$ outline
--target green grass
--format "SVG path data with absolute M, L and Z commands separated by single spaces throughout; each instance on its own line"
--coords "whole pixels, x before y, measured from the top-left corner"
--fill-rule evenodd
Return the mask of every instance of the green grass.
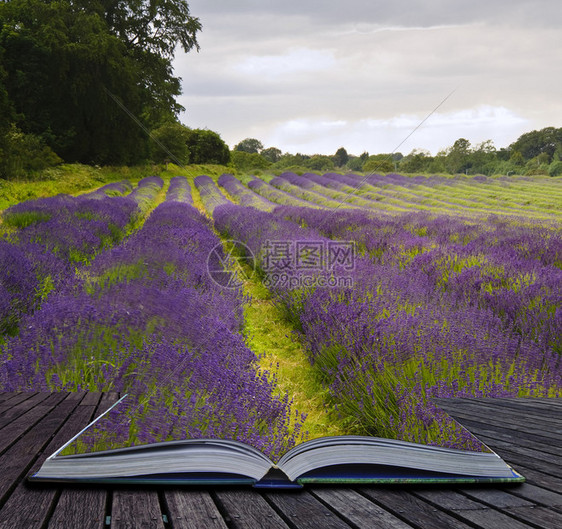
M 335 415 L 334 410 L 325 405 L 328 400 L 328 391 L 323 386 L 318 371 L 310 363 L 302 346 L 293 332 L 294 328 L 287 320 L 283 308 L 273 300 L 271 294 L 255 276 L 244 282 L 244 293 L 251 296 L 251 301 L 244 306 L 244 333 L 249 347 L 259 358 L 259 368 L 273 374 L 277 382 L 279 394 L 288 394 L 296 410 L 307 415 L 304 425 L 304 430 L 308 431 L 310 438 L 331 435 L 342 435 L 348 433 Z
M 31 180 L 6 180 L 0 179 L 0 211 L 22 201 L 53 196 L 61 193 L 75 195 L 93 191 L 106 184 L 126 180 L 134 184 L 146 176 L 159 175 L 166 183 L 174 176 L 180 175 L 185 176 L 190 180 L 201 174 L 206 174 L 216 179 L 223 173 L 237 173 L 233 168 L 219 165 L 189 165 L 181 168 L 170 163 L 168 166 L 147 164 L 139 166 L 101 167 L 78 164 L 64 164 L 44 171 Z

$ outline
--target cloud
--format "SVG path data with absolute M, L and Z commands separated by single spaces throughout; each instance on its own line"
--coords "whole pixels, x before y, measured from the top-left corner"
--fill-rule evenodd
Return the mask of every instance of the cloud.
M 416 115 L 400 115 L 387 119 L 362 119 L 354 121 L 311 119 L 306 118 L 289 120 L 278 124 L 266 138 L 267 145 L 273 145 L 289 152 L 332 154 L 340 147 L 345 147 L 348 152 L 358 154 L 364 151 L 375 153 L 388 153 L 396 151 L 407 153 L 416 148 L 426 149 L 435 154 L 440 150 L 449 146 L 458 138 L 465 137 L 474 145 L 491 138 L 497 146 L 504 146 L 515 140 L 529 125 L 528 121 L 507 108 L 501 107 L 482 106 L 446 113 L 434 113 L 420 126 L 426 116 Z
M 183 93 L 179 101 L 188 110 L 179 117 L 187 126 L 215 129 L 231 147 L 248 136 L 290 152 L 332 153 L 342 145 L 352 153 L 390 151 L 453 89 L 457 91 L 399 150 L 406 152 L 418 146 L 434 152 L 451 145 L 461 136 L 475 143 L 491 138 L 498 147 L 507 146 L 523 132 L 548 126 L 562 126 L 562 101 L 558 93 L 562 78 L 560 67 L 560 31 L 556 25 L 562 14 L 562 3 L 499 0 L 495 2 L 436 0 L 390 2 L 357 0 L 265 2 L 261 1 L 190 0 L 191 14 L 202 17 L 203 29 L 200 37 L 201 53 L 178 54 L 173 67 L 182 80 Z
M 291 74 L 305 72 L 312 72 L 329 69 L 335 65 L 335 60 L 333 55 L 330 51 L 307 49 L 309 48 L 295 48 L 284 54 L 280 55 L 252 55 L 244 58 L 238 64 L 234 66 L 234 69 L 248 75 L 259 75 L 276 77 Z
M 494 23 L 521 24 L 549 27 L 557 27 L 559 19 L 553 16 L 558 7 L 550 0 L 496 0 L 492 2 L 488 0 L 402 0 L 391 1 L 385 0 L 345 0 L 285 0 L 281 2 L 270 2 L 262 0 L 212 0 L 190 0 L 191 13 L 195 16 L 200 16 L 204 25 L 221 17 L 227 23 L 231 23 L 234 17 L 270 16 L 275 19 L 306 18 L 310 25 L 337 25 L 370 22 L 386 26 L 427 26 L 455 24 L 467 24 L 484 21 L 489 21 Z

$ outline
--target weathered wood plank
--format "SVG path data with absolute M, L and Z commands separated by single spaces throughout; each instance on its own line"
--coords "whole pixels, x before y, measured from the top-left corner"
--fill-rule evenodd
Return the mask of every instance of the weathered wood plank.
M 48 395 L 40 399 L 34 394 L 13 393 L 0 401 L 0 406 L 13 420 L 4 422 L 9 432 L 14 422 L 25 428 L 0 457 L 3 478 L 0 482 L 0 528 L 73 527 L 104 529 L 106 514 L 111 514 L 111 527 L 152 527 L 163 529 L 162 515 L 166 514 L 172 529 L 198 527 L 218 529 L 233 528 L 302 529 L 316 527 L 361 528 L 376 527 L 398 529 L 430 527 L 517 529 L 527 528 L 544 529 L 562 527 L 562 480 L 560 472 L 562 458 L 557 453 L 561 436 L 555 433 L 546 436 L 544 432 L 557 424 L 558 418 L 548 414 L 562 410 L 561 404 L 550 399 L 529 399 L 516 422 L 519 399 L 502 399 L 501 403 L 487 403 L 479 415 L 474 401 L 469 403 L 469 410 L 459 411 L 457 419 L 490 446 L 528 478 L 528 483 L 514 487 L 414 488 L 402 489 L 387 487 L 334 488 L 317 487 L 298 492 L 223 489 L 201 490 L 185 489 L 165 490 L 160 493 L 141 489 L 112 491 L 106 488 L 50 487 L 32 488 L 22 481 L 25 474 L 70 437 L 72 428 L 79 429 L 115 401 L 117 394 L 99 399 L 99 394 Z M 544 415 L 547 420 L 541 434 L 532 431 Z M 16 455 L 17 465 L 5 458 L 8 454 Z M 25 425 L 24 416 L 34 410 L 27 418 L 34 424 Z M 112 494 L 109 509 L 106 513 L 108 494 Z M 527 431 L 527 416 L 532 427 Z M 540 406 L 537 400 L 549 400 Z M 495 413 L 495 407 L 503 408 Z
M 354 490 L 346 488 L 319 488 L 311 489 L 311 493 L 318 498 L 324 503 L 337 511 L 340 516 L 354 527 L 358 529 L 370 529 L 374 527 L 381 529 L 407 529 L 412 527 L 381 507 L 375 504 Z
M 485 510 L 489 509 L 489 506 L 471 499 L 465 496 L 455 486 L 449 489 L 443 488 L 419 487 L 409 490 L 412 494 L 439 509 L 452 512 L 462 510 L 473 509 Z
M 88 488 L 64 487 L 49 523 L 49 528 L 54 527 L 60 528 L 67 527 L 103 528 L 105 521 L 105 508 L 108 496 L 108 490 L 104 487 Z M 95 405 L 86 405 L 82 400 L 82 407 L 89 414 L 89 418 L 82 428 L 110 407 L 118 398 L 117 393 L 104 393 L 101 397 L 97 394 L 98 402 L 91 398 L 85 402 L 95 402 Z M 71 437 L 70 435 L 65 441 Z
M 276 512 L 257 491 L 250 490 L 218 489 L 214 494 L 218 505 L 228 526 L 237 529 L 289 529 L 289 527 Z
M 37 392 L 17 392 L 15 393 L 9 393 L 10 397 L 2 404 L 1 411 L 2 416 L 6 409 L 10 409 L 16 405 L 26 400 L 35 396 Z
M 510 494 L 507 490 L 487 487 L 473 487 L 460 489 L 461 492 L 469 498 L 476 500 L 493 508 L 500 509 L 511 507 L 533 507 L 535 504 L 519 496 Z M 515 487 L 519 489 L 523 488 L 523 484 Z
M 11 495 L 0 512 L 0 528 L 35 528 L 43 527 L 58 495 L 58 488 L 54 486 L 37 485 L 33 486 L 22 480 Z M 73 411 L 56 435 L 32 466 L 28 474 L 35 472 L 47 457 L 88 423 L 91 417 L 91 410 L 78 406 Z
M 2 429 L 24 414 L 28 412 L 36 405 L 45 400 L 49 397 L 50 393 L 46 392 L 34 393 L 30 398 L 25 399 L 25 393 L 18 397 L 19 401 L 12 406 L 9 402 L 1 413 L 0 420 L 0 429 Z
M 551 491 L 562 491 L 562 478 L 550 474 L 546 474 L 538 470 L 525 465 L 519 464 L 518 468 L 525 477 L 528 484 L 532 484 Z
M 543 507 L 527 508 L 529 507 L 520 507 L 518 508 L 513 508 L 508 510 L 509 514 L 519 519 L 524 523 L 528 523 L 529 525 L 538 529 L 560 529 L 562 526 L 562 514 Z
M 493 413 L 494 423 L 513 429 L 520 427 L 523 420 L 526 432 L 545 435 L 547 434 L 560 435 L 562 432 L 562 423 L 556 416 L 536 418 L 531 415 L 525 415 L 523 411 L 510 408 L 506 408 L 484 401 L 480 402 L 475 399 L 467 399 L 457 410 L 454 405 L 441 405 L 442 409 L 454 417 L 461 413 L 465 414 L 472 413 L 479 417 L 491 417 Z M 548 430 L 545 430 L 545 425 L 548 425 Z
M 113 500 L 111 514 L 111 529 L 164 529 L 163 517 L 157 492 L 143 489 L 118 489 L 113 491 Z
M 514 508 L 511 514 L 515 515 L 519 520 L 508 513 L 490 509 L 485 511 L 481 510 L 467 510 L 459 511 L 459 515 L 466 520 L 480 528 L 485 529 L 525 529 L 534 528 L 545 529 L 544 527 L 530 520 L 526 521 L 519 521 L 524 518 L 517 514 Z M 534 512 L 536 508 L 522 507 L 519 510 L 529 512 L 529 508 Z
M 0 405 L 2 405 L 6 403 L 12 399 L 14 399 L 21 393 L 19 392 L 1 392 L 0 395 Z
M 560 469 L 560 458 L 555 462 L 548 461 L 548 458 L 541 456 L 537 457 L 537 453 L 519 447 L 515 445 L 505 443 L 482 436 L 482 441 L 486 443 L 493 448 L 496 453 L 517 470 L 519 465 L 528 466 L 547 474 L 555 476 L 559 475 Z
M 197 529 L 201 528 L 212 529 L 227 529 L 227 526 L 222 517 L 209 492 L 205 491 L 183 489 L 165 490 L 164 495 L 167 511 L 167 516 L 174 529 Z
M 525 397 L 523 398 L 477 399 L 483 404 L 511 408 L 514 412 L 519 413 L 523 410 L 530 415 L 540 418 L 552 419 L 553 414 L 557 414 L 562 413 L 562 398 L 549 398 Z
M 264 494 L 270 503 L 274 505 L 279 514 L 289 523 L 301 529 L 349 529 L 351 526 L 340 518 L 335 512 L 328 508 L 306 490 L 291 492 L 282 491 L 268 492 Z
M 517 470 L 523 470 L 524 467 L 530 467 L 546 476 L 556 477 L 560 474 L 561 468 L 556 465 L 552 465 L 547 462 L 521 455 L 517 452 L 509 450 L 504 448 L 496 447 L 495 451 L 507 462 Z M 525 477 L 527 476 L 521 472 Z
M 533 434 L 523 431 L 517 431 L 504 428 L 500 426 L 491 426 L 484 423 L 482 419 L 475 420 L 464 416 L 457 417 L 459 422 L 480 440 L 485 436 L 489 439 L 503 441 L 522 448 L 529 448 L 547 454 L 558 455 L 560 451 L 557 445 L 557 439 Z
M 506 528 L 512 527 L 521 529 L 528 526 L 510 517 L 508 508 L 535 508 L 534 504 L 524 499 L 509 495 L 506 491 L 494 488 L 475 487 L 471 488 L 458 489 L 454 491 L 430 490 L 416 490 L 415 494 L 436 506 L 454 514 L 465 522 L 472 523 L 483 529 L 487 529 L 491 527 Z
M 528 433 L 522 426 L 519 431 L 507 436 L 502 436 L 480 421 L 466 420 L 459 416 L 459 421 L 473 433 L 476 437 L 499 453 L 499 449 L 506 449 L 532 459 L 550 463 L 554 466 L 562 466 L 562 457 L 559 450 L 555 450 L 554 453 L 547 452 L 542 449 L 544 445 L 538 442 L 533 445 L 533 448 L 529 448 L 518 443 L 518 439 L 523 439 L 528 438 Z M 556 448 L 559 444 L 551 445 Z M 498 426 L 498 430 L 502 429 Z
M 507 492 L 534 503 L 540 505 L 550 508 L 557 508 L 562 509 L 562 494 L 557 491 L 562 491 L 562 486 L 556 490 L 549 490 L 529 483 L 525 483 L 520 486 L 513 489 L 507 489 Z
M 95 392 L 91 391 L 89 392 L 85 392 L 85 395 L 80 404 L 82 406 L 95 406 L 97 407 L 103 394 L 102 392 Z
M 64 489 L 61 494 L 56 503 L 56 508 L 48 524 L 48 529 L 64 529 L 74 527 L 79 527 L 82 529 L 103 529 L 106 527 L 105 523 L 106 511 L 105 513 L 106 497 L 107 494 L 105 490 L 84 488 L 76 490 L 77 495 L 69 493 L 69 489 Z
M 532 520 L 524 518 L 521 513 L 529 513 L 542 508 L 523 498 L 511 495 L 506 491 L 521 490 L 522 486 L 518 486 L 504 490 L 492 488 L 469 488 L 459 489 L 459 492 L 426 489 L 419 489 L 415 491 L 416 495 L 423 498 L 431 503 L 456 515 L 462 519 L 485 529 L 492 527 L 503 527 L 507 528 L 514 527 L 534 527 Z M 467 494 L 464 499 L 460 493 Z M 546 513 L 550 509 L 544 509 Z M 512 519 L 516 517 L 519 521 Z
M 65 421 L 70 413 L 76 407 L 77 402 L 70 399 L 65 402 L 61 402 L 68 394 L 54 394 L 46 400 L 47 404 L 34 407 L 42 410 L 43 418 L 28 431 L 0 457 L 0 466 L 3 478 L 0 482 L 0 503 L 3 502 L 8 491 L 23 478 L 26 472 L 36 458 L 38 453 L 47 445 L 51 437 Z
M 363 495 L 390 512 L 407 523 L 415 527 L 437 529 L 468 529 L 470 526 L 448 513 L 444 512 L 436 507 L 417 497 L 406 489 L 397 489 L 368 487 L 361 487 L 360 491 Z M 489 509 L 482 509 L 486 511 Z
M 554 445 L 559 441 L 560 435 L 544 427 L 539 433 L 528 428 L 526 422 L 524 430 L 521 429 L 521 425 L 506 424 L 494 415 L 494 421 L 491 425 L 489 415 L 484 415 L 475 411 L 452 411 L 449 415 L 458 421 L 473 433 L 473 430 L 483 431 L 494 437 L 508 436 L 513 437 L 518 435 L 530 440 L 534 440 L 542 445 L 544 444 L 549 446 Z

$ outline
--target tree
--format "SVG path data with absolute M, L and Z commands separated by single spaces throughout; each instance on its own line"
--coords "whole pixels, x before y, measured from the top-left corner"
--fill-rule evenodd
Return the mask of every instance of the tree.
M 489 176 L 494 173 L 497 160 L 496 150 L 492 140 L 487 140 L 475 146 L 470 155 L 471 168 L 474 173 L 481 173 Z
M 314 155 L 305 161 L 303 165 L 308 168 L 313 170 L 320 171 L 329 171 L 334 169 L 334 164 L 331 157 L 324 155 Z
M 562 128 L 547 127 L 538 131 L 536 130 L 521 135 L 515 142 L 510 145 L 510 150 L 515 150 L 520 152 L 525 160 L 529 160 L 538 156 L 544 152 L 548 157 L 548 162 L 552 161 L 554 153 L 562 144 Z
M 151 138 L 153 141 L 151 145 L 151 158 L 154 162 L 161 163 L 167 161 L 171 161 L 180 165 L 189 163 L 189 148 L 187 144 L 190 136 L 190 129 L 178 122 L 169 122 L 152 131 Z
M 310 159 L 310 156 L 304 155 L 300 153 L 293 154 L 289 153 L 284 153 L 276 163 L 275 166 L 281 169 L 292 167 L 303 166 L 306 160 Z
M 275 147 L 268 147 L 270 148 L 263 149 L 260 154 L 262 157 L 269 161 L 273 163 L 275 163 L 279 161 L 282 155 L 282 151 L 279 149 Z
M 204 163 L 227 165 L 230 160 L 230 150 L 218 133 L 205 129 L 190 129 L 187 140 L 187 144 L 190 154 L 190 162 L 194 164 L 206 164 Z
M 24 134 L 12 123 L 10 130 L 3 135 L 2 140 L 2 156 L 0 156 L 0 177 L 7 179 L 29 177 L 32 172 L 41 170 L 51 166 L 59 164 L 62 160 L 48 147 L 42 139 L 32 134 Z
M 344 147 L 340 147 L 336 152 L 333 158 L 334 165 L 337 167 L 342 167 L 346 165 L 349 160 L 349 156 L 345 148 Z
M 349 170 L 352 171 L 362 171 L 363 161 L 360 157 L 356 156 L 350 156 L 348 161 L 346 165 Z
M 37 136 L 67 161 L 106 163 L 133 163 L 148 156 L 149 140 L 143 129 L 152 129 L 174 119 L 182 108 L 175 99 L 181 92 L 179 79 L 174 77 L 171 62 L 176 45 L 182 46 L 186 51 L 197 46 L 195 37 L 200 28 L 199 20 L 189 16 L 188 4 L 183 0 L 163 1 L 60 0 L 54 3 L 44 0 L 14 0 L 0 3 L 0 47 L 7 76 L 5 86 L 17 119 L 16 123 L 23 133 Z
M 263 144 L 258 140 L 254 138 L 246 138 L 236 145 L 234 148 L 235 151 L 241 151 L 249 153 L 260 153 L 263 148 Z
M 261 155 L 257 153 L 251 153 L 244 151 L 240 151 L 234 150 L 231 154 L 231 160 L 238 171 L 247 172 L 258 169 L 264 169 L 270 166 L 271 162 Z
M 369 156 L 367 160 L 363 164 L 362 171 L 368 173 L 389 173 L 395 170 L 395 165 L 390 155 L 386 154 L 378 154 Z
M 451 148 L 450 146 L 445 152 L 445 158 L 444 163 L 448 172 L 452 174 L 463 173 L 473 165 L 470 159 L 471 149 L 469 140 L 462 138 L 458 138 Z
M 425 172 L 430 163 L 433 161 L 430 152 L 422 149 L 414 149 L 411 153 L 404 157 L 400 161 L 400 171 L 407 173 L 418 173 Z
M 75 3 L 87 10 L 92 10 L 103 16 L 111 33 L 115 35 L 131 50 L 150 53 L 168 59 L 173 59 L 178 43 L 186 53 L 195 48 L 199 50 L 197 34 L 201 29 L 200 20 L 191 16 L 188 3 L 184 0 L 76 0 Z

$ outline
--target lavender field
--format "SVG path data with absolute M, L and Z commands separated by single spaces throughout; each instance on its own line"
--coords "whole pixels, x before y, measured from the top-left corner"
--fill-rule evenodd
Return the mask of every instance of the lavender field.
M 273 178 L 222 176 L 216 180 L 202 174 L 194 179 L 149 177 L 134 185 L 126 181 L 77 197 L 63 195 L 16 204 L 2 213 L 0 248 L 0 390 L 115 390 L 139 395 L 135 426 L 114 434 L 140 443 L 177 436 L 234 438 L 254 445 L 274 458 L 309 435 L 307 398 L 291 394 L 281 374 L 283 366 L 267 366 L 250 345 L 247 314 L 252 286 L 259 284 L 291 330 L 285 339 L 298 343 L 310 370 L 295 369 L 291 377 L 314 377 L 321 386 L 322 407 L 341 432 L 389 437 L 448 446 L 478 448 L 477 444 L 432 404 L 432 397 L 562 396 L 562 180 L 550 178 L 423 177 L 285 173 Z M 273 333 L 281 321 L 260 322 Z

